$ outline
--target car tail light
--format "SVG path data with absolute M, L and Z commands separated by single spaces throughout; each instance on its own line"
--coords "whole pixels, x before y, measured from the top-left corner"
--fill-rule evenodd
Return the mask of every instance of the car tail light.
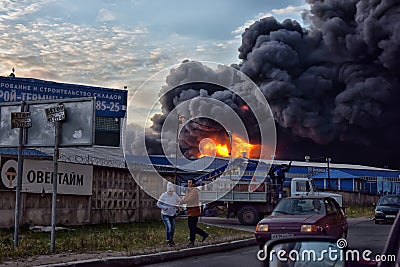
M 268 224 L 258 224 L 256 227 L 256 232 L 267 232 L 268 230 Z
M 315 232 L 317 231 L 317 227 L 314 223 L 313 225 L 302 225 L 301 228 L 301 232 Z

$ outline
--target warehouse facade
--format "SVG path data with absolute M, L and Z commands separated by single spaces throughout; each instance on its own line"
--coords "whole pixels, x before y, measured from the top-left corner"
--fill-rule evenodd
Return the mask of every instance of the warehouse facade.
M 27 101 L 54 100 L 70 98 L 95 97 L 94 145 L 87 147 L 60 147 L 59 152 L 58 190 L 57 199 L 56 224 L 69 225 L 130 222 L 158 218 L 160 212 L 156 207 L 154 199 L 146 194 L 136 183 L 126 166 L 122 146 L 122 134 L 127 106 L 127 90 L 121 90 L 55 82 L 28 78 L 0 77 L 0 103 L 5 103 Z M 24 156 L 21 201 L 20 224 L 35 225 L 49 225 L 51 221 L 51 205 L 53 167 L 52 163 L 54 147 L 26 147 L 23 151 Z M 0 187 L 0 227 L 10 227 L 14 226 L 16 176 L 17 164 L 17 148 L 2 144 L 0 151 L 1 174 Z M 11 114 L 1 114 L 2 122 L 8 119 Z M 153 176 L 152 172 L 144 172 L 139 175 Z

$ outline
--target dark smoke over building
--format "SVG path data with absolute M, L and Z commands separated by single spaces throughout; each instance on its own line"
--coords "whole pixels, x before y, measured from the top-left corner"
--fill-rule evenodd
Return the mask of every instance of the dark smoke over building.
M 399 80 L 400 72 L 400 1 L 396 0 L 307 0 L 312 9 L 302 14 L 310 24 L 306 30 L 298 22 L 291 20 L 280 22 L 271 17 L 256 22 L 243 33 L 239 54 L 240 63 L 233 65 L 258 85 L 271 107 L 277 127 L 277 155 L 278 159 L 303 160 L 306 154 L 312 157 L 331 157 L 333 162 L 344 163 L 357 163 L 383 167 L 400 168 L 400 158 L 397 154 L 400 148 L 399 134 L 400 130 Z M 166 95 L 162 98 L 163 114 L 155 116 L 153 129 L 155 133 L 159 131 L 165 117 L 174 107 L 183 101 L 200 95 L 221 100 L 230 106 L 244 118 L 250 118 L 246 124 L 252 141 L 257 143 L 257 138 L 252 139 L 252 133 L 257 134 L 251 112 L 241 108 L 242 101 L 230 91 L 203 84 L 193 86 L 189 85 Z M 198 140 L 211 132 L 218 131 L 219 126 L 208 120 L 204 120 L 200 123 L 189 123 L 181 133 L 181 148 L 189 156 L 196 154 L 190 147 L 197 147 Z M 221 73 L 209 69 L 196 62 L 185 62 L 169 75 L 166 82 L 168 86 L 182 83 L 191 73 L 191 68 L 203 68 L 202 73 L 209 78 L 211 82 L 219 79 Z M 235 80 L 226 69 L 223 78 Z

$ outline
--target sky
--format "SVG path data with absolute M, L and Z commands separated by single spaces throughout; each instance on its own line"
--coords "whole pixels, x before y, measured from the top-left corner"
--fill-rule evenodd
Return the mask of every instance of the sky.
M 372 154 L 382 158 L 375 165 L 382 166 L 391 161 L 399 166 L 396 148 L 400 148 L 400 142 L 395 134 L 399 131 L 398 76 L 400 47 L 398 34 L 400 9 L 398 1 L 331 0 L 327 1 L 308 0 L 312 8 L 303 0 L 118 0 L 24 0 L 20 1 L 2 0 L 0 7 L 0 75 L 7 76 L 14 67 L 16 77 L 34 78 L 60 82 L 121 89 L 127 86 L 130 96 L 140 88 L 143 83 L 155 75 L 187 60 L 213 62 L 226 65 L 241 64 L 240 70 L 258 84 L 272 108 L 275 120 L 280 129 L 280 144 L 286 148 L 285 158 L 295 150 L 301 153 L 320 153 L 321 148 L 327 150 L 326 155 L 336 155 L 332 151 L 340 151 L 337 157 L 352 161 Z M 149 95 L 144 94 L 136 99 L 137 115 L 144 115 L 150 98 L 154 102 L 149 89 Z M 156 96 L 162 86 L 149 84 Z M 169 82 L 180 81 L 179 72 L 175 72 Z M 302 21 L 303 11 L 309 11 L 307 23 Z M 183 94 L 171 100 L 177 103 L 184 100 Z M 374 164 L 375 158 L 369 156 L 368 164 Z M 159 127 L 166 113 L 157 119 Z M 283 21 L 291 18 L 300 24 Z M 179 70 L 185 71 L 190 69 L 187 64 Z M 272 15 L 275 19 L 261 19 Z M 253 25 L 243 36 L 244 30 Z M 347 151 L 359 151 L 353 155 Z M 332 147 L 321 147 L 321 143 Z M 311 146 L 314 150 L 304 151 Z M 293 144 L 300 144 L 296 149 Z
M 301 22 L 301 12 L 309 6 L 302 0 L 267 1 L 263 0 L 206 0 L 202 1 L 190 0 L 90 0 L 86 1 L 70 0 L 31 0 L 15 1 L 3 0 L 0 9 L 0 75 L 8 76 L 14 66 L 16 77 L 35 78 L 67 83 L 72 83 L 121 89 L 127 86 L 131 93 L 147 79 L 156 73 L 179 63 L 186 59 L 202 61 L 210 61 L 229 65 L 238 62 L 238 49 L 244 29 L 260 18 L 273 15 L 279 22 L 289 17 Z

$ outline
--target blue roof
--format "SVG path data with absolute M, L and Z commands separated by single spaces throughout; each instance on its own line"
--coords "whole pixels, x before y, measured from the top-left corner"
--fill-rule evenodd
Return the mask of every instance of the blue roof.
M 229 159 L 221 158 L 215 158 L 209 157 L 197 158 L 193 159 L 169 157 L 158 155 L 141 156 L 133 155 L 125 155 L 126 160 L 128 163 L 147 164 L 151 164 L 159 166 L 167 166 L 174 167 L 177 160 L 178 168 L 195 171 L 198 170 L 205 170 L 207 169 L 214 170 L 226 165 Z
M 339 178 L 348 178 L 352 179 L 354 178 L 358 178 L 358 177 L 343 171 L 332 169 L 334 170 L 330 170 L 329 173 L 330 178 L 338 179 Z M 313 176 L 310 178 L 317 179 L 321 179 L 328 178 L 328 172 L 322 172 L 324 173 L 320 173 Z
M 35 149 L 23 149 L 23 156 L 42 157 L 48 157 L 52 158 L 52 155 L 48 154 L 45 153 Z M 18 149 L 16 148 L 0 148 L 0 155 L 7 156 L 18 156 Z

